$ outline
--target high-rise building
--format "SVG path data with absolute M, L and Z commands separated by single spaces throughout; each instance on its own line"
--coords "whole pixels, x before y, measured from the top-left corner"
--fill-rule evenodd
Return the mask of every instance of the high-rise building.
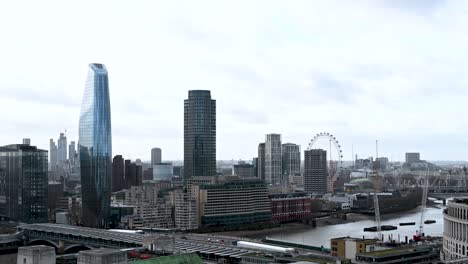
M 108 73 L 106 67 L 102 64 L 93 63 L 89 65 L 88 75 L 81 110 L 79 126 L 79 152 L 81 173 L 82 195 L 82 211 L 83 225 L 93 227 L 103 227 L 107 226 L 110 218 L 110 204 L 112 169 L 112 146 L 111 123 L 111 115 L 108 80 Z
M 265 143 L 260 143 L 258 147 L 258 160 L 257 167 L 258 171 L 257 173 L 257 177 L 263 180 L 265 180 Z
M 151 151 L 151 165 L 153 165 L 158 164 L 162 162 L 162 152 L 160 148 L 152 148 Z
M 112 192 L 120 191 L 121 190 L 125 188 L 125 164 L 122 155 L 117 155 L 113 157 L 112 168 Z
M 125 160 L 125 188 L 129 188 L 133 186 L 138 186 L 142 185 L 143 172 L 142 167 L 142 166 L 137 164 L 136 162 L 132 164 L 131 160 Z
M 15 145 L 8 145 L 0 148 L 0 214 L 8 217 L 12 220 L 28 223 L 48 222 L 48 180 L 47 151 L 39 149 L 37 147 L 25 144 L 17 144 Z
M 49 158 L 49 170 L 54 171 L 56 170 L 57 162 L 57 146 L 54 141 L 55 140 L 51 139 L 50 140 Z
M 420 153 L 406 153 L 405 156 L 405 162 L 409 164 L 418 163 L 420 162 Z
M 286 175 L 295 175 L 296 173 L 300 173 L 301 158 L 300 147 L 299 145 L 293 144 L 291 143 L 287 143 L 282 145 L 282 166 L 283 174 Z
M 64 163 L 67 159 L 67 138 L 64 133 L 60 133 L 60 136 L 57 142 L 58 152 L 57 150 L 57 155 L 58 163 L 60 164 Z
M 327 151 L 320 149 L 305 150 L 304 169 L 304 188 L 305 192 L 310 193 L 326 193 L 327 191 L 328 178 L 327 163 Z
M 68 150 L 69 158 L 70 162 L 73 164 L 75 158 L 76 152 L 76 148 L 75 141 L 71 141 L 69 145 L 69 152 Z
M 210 91 L 204 90 L 192 90 L 184 103 L 184 178 L 187 180 L 194 176 L 212 176 L 216 174 L 216 101 L 211 98 Z
M 252 161 L 252 164 L 254 168 L 254 173 L 255 177 L 259 178 L 258 177 L 258 158 L 254 157 Z
M 283 181 L 282 180 L 282 155 L 281 134 L 267 134 L 265 144 L 265 180 L 268 184 L 277 185 L 282 185 Z

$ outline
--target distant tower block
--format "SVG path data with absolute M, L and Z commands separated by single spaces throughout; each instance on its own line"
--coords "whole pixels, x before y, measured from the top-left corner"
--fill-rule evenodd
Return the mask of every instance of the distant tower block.
M 88 250 L 79 252 L 78 260 L 78 264 L 128 264 L 126 252 L 120 250 L 110 249 L 99 249 L 97 250 Z
M 17 264 L 56 264 L 56 259 L 55 248 L 48 246 L 39 245 L 37 246 L 33 246 L 21 247 L 18 249 L 17 260 Z
M 162 152 L 160 148 L 153 148 L 151 151 L 151 165 L 155 165 L 158 164 L 162 162 Z

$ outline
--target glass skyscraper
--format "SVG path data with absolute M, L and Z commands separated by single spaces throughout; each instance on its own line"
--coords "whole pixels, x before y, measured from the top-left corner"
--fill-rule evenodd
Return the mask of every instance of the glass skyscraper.
M 187 180 L 194 176 L 212 176 L 216 175 L 216 101 L 211 99 L 210 91 L 206 90 L 193 90 L 189 92 L 189 98 L 185 100 L 184 105 L 184 178 Z
M 112 176 L 112 149 L 111 126 L 111 117 L 108 78 L 108 73 L 106 67 L 102 64 L 93 63 L 89 65 L 88 76 L 82 103 L 79 126 L 79 154 L 81 171 L 82 199 L 82 213 L 83 225 L 91 227 L 105 227 L 109 224 L 110 210 L 111 180 Z
M 0 214 L 8 217 L 12 220 L 28 223 L 48 222 L 48 164 L 47 160 L 48 156 L 48 152 L 37 148 L 28 144 L 17 144 L 0 147 Z

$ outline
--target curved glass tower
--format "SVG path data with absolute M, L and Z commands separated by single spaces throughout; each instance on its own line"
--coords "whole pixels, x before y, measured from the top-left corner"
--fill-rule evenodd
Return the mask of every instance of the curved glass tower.
M 108 79 L 108 75 L 105 65 L 94 63 L 89 65 L 88 76 L 82 103 L 79 126 L 79 154 L 81 170 L 82 213 L 83 225 L 91 227 L 106 227 L 109 221 L 112 168 L 112 158 L 111 118 Z

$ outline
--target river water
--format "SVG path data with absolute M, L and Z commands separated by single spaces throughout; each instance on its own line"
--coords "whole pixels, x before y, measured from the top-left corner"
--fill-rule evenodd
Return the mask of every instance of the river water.
M 373 215 L 367 219 L 343 224 L 325 226 L 314 228 L 293 231 L 289 230 L 280 231 L 273 234 L 268 235 L 268 237 L 280 240 L 309 245 L 330 248 L 330 238 L 342 237 L 347 236 L 359 238 L 375 238 L 376 232 L 363 232 L 364 227 L 376 226 Z M 406 235 L 410 240 L 419 228 L 421 213 L 420 207 L 413 210 L 400 213 L 381 215 L 381 221 L 382 225 L 393 225 L 399 228 L 391 231 L 383 231 L 382 233 L 385 237 L 387 242 L 389 235 L 393 235 L 393 240 L 398 240 L 398 235 L 400 235 L 400 241 L 404 241 Z M 425 220 L 436 220 L 436 223 L 424 225 L 424 232 L 426 236 L 441 236 L 443 232 L 443 207 L 441 203 L 437 205 L 425 208 Z M 410 226 L 398 226 L 402 222 L 416 222 L 416 225 Z

